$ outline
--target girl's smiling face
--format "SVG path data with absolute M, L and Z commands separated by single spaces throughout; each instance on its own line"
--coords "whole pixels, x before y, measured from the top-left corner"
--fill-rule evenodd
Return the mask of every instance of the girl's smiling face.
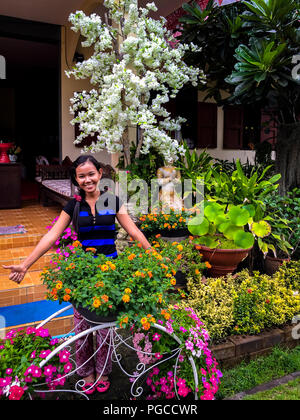
M 98 171 L 94 164 L 90 161 L 86 161 L 84 164 L 80 165 L 76 168 L 76 180 L 80 188 L 84 190 L 87 194 L 92 194 L 97 190 L 98 186 L 98 184 L 102 176 L 102 168 Z

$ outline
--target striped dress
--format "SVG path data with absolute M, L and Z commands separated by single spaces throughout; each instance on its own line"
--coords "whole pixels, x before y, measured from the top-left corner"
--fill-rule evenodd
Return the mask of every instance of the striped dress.
M 108 200 L 114 203 L 114 209 L 106 207 L 98 211 L 95 205 L 95 218 L 89 205 L 83 198 L 80 204 L 78 223 L 78 239 L 81 243 L 84 249 L 91 247 L 96 248 L 96 254 L 103 254 L 114 259 L 118 256 L 115 244 L 116 233 L 115 226 L 115 218 L 122 204 L 117 196 L 113 196 L 113 200 Z M 96 372 L 98 376 L 110 375 L 112 368 L 112 361 L 111 357 L 112 349 L 108 342 L 107 335 L 109 331 L 108 329 L 97 330 L 97 348 L 101 347 L 101 351 L 97 351 L 96 357 L 94 359 L 93 337 L 90 333 L 87 338 L 84 336 L 76 341 L 76 360 L 77 374 L 82 377 L 86 377 Z M 74 307 L 74 319 L 75 333 L 78 334 L 90 328 L 89 324 Z M 63 209 L 72 219 L 74 210 L 77 202 L 76 199 L 72 199 Z
M 108 257 L 115 258 L 117 257 L 117 252 L 115 244 L 116 234 L 115 218 L 121 206 L 119 198 L 113 195 L 115 204 L 113 209 L 106 207 L 100 210 L 95 209 L 95 218 L 93 215 L 89 205 L 83 198 L 81 201 L 78 222 L 78 239 L 81 243 L 84 249 L 91 247 L 95 248 L 97 250 L 96 254 L 103 254 Z M 72 219 L 74 210 L 76 203 L 76 199 L 71 199 L 63 209 Z

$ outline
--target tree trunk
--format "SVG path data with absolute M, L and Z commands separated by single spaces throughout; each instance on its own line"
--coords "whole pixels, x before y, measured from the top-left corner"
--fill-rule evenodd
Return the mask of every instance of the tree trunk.
M 129 137 L 128 126 L 124 131 L 122 140 L 123 144 L 124 162 L 125 168 L 126 168 L 131 164 L 130 147 Z
M 279 128 L 276 151 L 276 171 L 282 175 L 280 182 L 279 194 L 286 195 L 287 192 L 293 188 L 300 187 L 300 164 L 299 166 L 300 158 L 300 123 L 281 125 Z

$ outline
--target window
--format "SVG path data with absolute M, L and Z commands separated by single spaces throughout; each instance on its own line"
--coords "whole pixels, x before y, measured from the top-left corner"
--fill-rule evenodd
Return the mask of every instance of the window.
M 218 108 L 216 104 L 211 103 L 199 102 L 198 105 L 198 112 L 197 125 L 198 129 L 197 142 L 197 148 L 217 148 L 217 120 Z

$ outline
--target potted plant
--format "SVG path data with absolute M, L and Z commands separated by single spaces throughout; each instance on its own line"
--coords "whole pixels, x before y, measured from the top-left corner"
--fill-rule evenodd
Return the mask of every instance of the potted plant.
M 192 277 L 196 281 L 201 281 L 204 272 L 207 268 L 208 263 L 202 261 L 202 257 L 195 248 L 191 240 L 191 237 L 181 242 L 173 241 L 173 242 L 162 240 L 159 233 L 152 242 L 154 248 L 158 250 L 160 254 L 168 260 L 172 262 L 173 268 L 172 268 L 174 276 L 176 280 L 176 287 L 185 288 L 187 283 L 187 277 Z
M 14 329 L 8 332 L 4 339 L 0 341 L 0 399 L 9 400 L 34 399 L 33 393 L 38 396 L 43 397 L 43 390 L 54 390 L 58 387 L 64 385 L 66 373 L 72 371 L 73 366 L 69 359 L 70 354 L 67 350 L 63 350 L 51 359 L 51 364 L 46 364 L 42 370 L 39 365 L 58 345 L 60 340 L 51 338 L 47 329 L 29 327 Z M 36 385 L 41 385 L 38 389 Z
M 271 228 L 268 222 L 264 220 L 254 221 L 255 211 L 254 206 L 248 205 L 232 205 L 228 206 L 219 204 L 215 202 L 206 201 L 204 204 L 204 215 L 198 214 L 189 222 L 188 227 L 191 234 L 195 236 L 194 241 L 196 247 L 212 267 L 208 273 L 213 277 L 223 276 L 231 273 L 237 268 L 238 264 L 246 258 L 253 247 L 256 236 L 259 241 L 270 234 Z
M 18 156 L 21 152 L 21 148 L 20 147 L 13 144 L 8 151 L 8 155 L 11 162 L 17 162 L 18 158 Z
M 266 256 L 265 265 L 265 269 L 267 274 L 271 275 L 275 273 L 283 263 L 284 261 L 288 261 L 293 257 L 297 258 L 300 241 L 299 227 L 300 221 L 299 213 L 300 199 L 300 190 L 296 188 L 285 196 L 272 195 L 265 200 L 265 201 L 269 215 L 270 223 L 272 227 L 272 233 L 269 238 L 270 245 L 269 246 L 271 252 Z
M 193 216 L 190 212 L 184 210 L 183 208 L 181 212 L 176 212 L 174 209 L 170 208 L 168 212 L 160 211 L 155 211 L 151 213 L 143 215 L 139 215 L 140 227 L 141 231 L 148 237 L 154 236 L 160 233 L 161 238 L 174 241 L 180 241 L 185 239 L 188 237 L 189 233 L 187 226 L 188 222 Z
M 48 300 L 70 301 L 79 312 L 83 313 L 86 318 L 94 322 L 107 322 L 116 321 L 120 327 L 125 327 L 134 322 L 141 325 L 141 319 L 146 318 L 148 314 L 152 314 L 147 327 L 153 322 L 160 308 L 172 299 L 176 301 L 177 292 L 174 288 L 176 282 L 169 263 L 155 250 L 143 250 L 140 243 L 128 248 L 114 260 L 101 255 L 94 256 L 95 248 L 87 248 L 84 252 L 79 241 L 75 241 L 72 245 L 66 247 L 55 255 L 49 268 L 42 273 L 42 279 L 48 288 Z

